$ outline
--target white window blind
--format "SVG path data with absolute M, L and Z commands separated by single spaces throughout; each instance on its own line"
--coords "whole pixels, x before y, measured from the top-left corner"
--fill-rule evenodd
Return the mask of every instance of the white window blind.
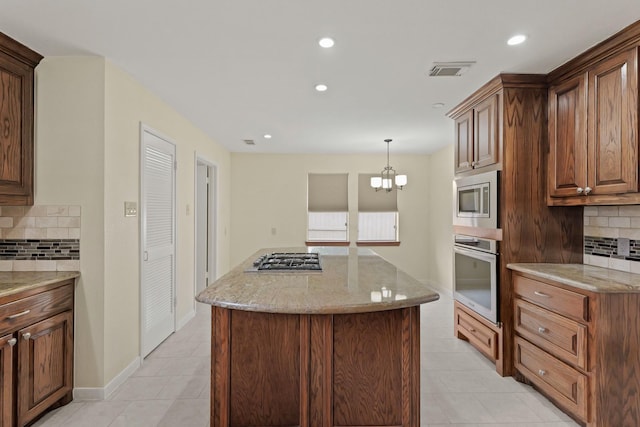
M 358 241 L 381 241 L 392 242 L 399 241 L 398 225 L 399 217 L 397 206 L 397 190 L 393 190 L 389 192 L 382 190 L 376 191 L 370 185 L 370 178 L 375 175 L 369 174 L 359 174 L 358 181 Z
M 308 226 L 307 241 L 348 241 L 348 174 L 308 174 Z

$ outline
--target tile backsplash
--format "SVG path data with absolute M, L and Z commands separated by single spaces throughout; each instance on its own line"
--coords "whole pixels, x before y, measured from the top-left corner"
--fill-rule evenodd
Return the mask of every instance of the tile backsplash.
M 584 263 L 629 272 L 640 273 L 640 205 L 629 205 L 627 206 L 589 206 L 584 208 Z M 629 255 L 618 252 L 619 243 L 623 246 L 629 245 Z
M 81 212 L 80 206 L 70 205 L 38 205 L 29 207 L 0 207 L 0 271 L 61 271 L 80 270 L 80 246 Z

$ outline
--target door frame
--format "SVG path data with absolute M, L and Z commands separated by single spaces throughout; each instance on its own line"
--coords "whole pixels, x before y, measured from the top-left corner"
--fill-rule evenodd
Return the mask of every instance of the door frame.
M 208 229 L 214 231 L 213 239 L 210 232 L 208 236 L 208 249 L 209 283 L 216 279 L 219 270 L 218 265 L 219 256 L 218 255 L 218 228 L 219 208 L 218 204 L 219 184 L 219 164 L 209 160 L 204 156 L 195 151 L 194 154 L 194 277 L 193 288 L 194 294 L 193 305 L 194 313 L 197 308 L 197 301 L 194 299 L 197 294 L 197 240 L 196 236 L 198 220 L 198 196 L 197 192 L 198 178 L 198 164 L 206 165 L 209 169 L 209 179 L 210 181 L 208 198 L 209 202 L 209 206 Z M 213 179 L 213 185 L 210 184 Z
M 139 296 L 140 300 L 139 309 L 139 350 L 140 364 L 142 365 L 144 361 L 144 340 L 143 321 L 145 302 L 143 287 L 143 273 L 144 255 L 145 249 L 143 244 L 146 231 L 145 214 L 145 206 L 143 202 L 144 174 L 144 133 L 146 132 L 174 146 L 175 157 L 174 158 L 173 199 L 172 214 L 173 222 L 172 226 L 173 230 L 173 244 L 172 289 L 174 299 L 173 303 L 174 317 L 173 332 L 177 331 L 177 301 L 176 270 L 176 261 L 178 254 L 176 238 L 177 232 L 176 210 L 177 204 L 177 145 L 175 141 L 160 132 L 140 121 L 139 132 L 139 237 Z

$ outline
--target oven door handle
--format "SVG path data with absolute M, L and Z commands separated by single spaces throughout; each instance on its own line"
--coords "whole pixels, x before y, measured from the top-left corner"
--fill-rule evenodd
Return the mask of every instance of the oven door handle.
M 474 258 L 479 259 L 490 262 L 494 262 L 497 261 L 497 253 L 488 252 L 479 250 L 469 249 L 465 247 L 459 246 L 454 244 L 454 252 Z

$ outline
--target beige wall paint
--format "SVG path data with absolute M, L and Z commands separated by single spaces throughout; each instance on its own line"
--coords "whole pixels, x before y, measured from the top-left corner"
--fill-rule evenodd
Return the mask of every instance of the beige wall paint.
M 76 321 L 75 325 L 76 355 L 76 385 L 83 388 L 105 384 L 104 367 L 104 228 L 104 86 L 105 82 L 104 59 L 96 57 L 76 58 L 45 58 L 37 68 L 36 79 L 35 160 L 35 205 L 65 204 L 80 205 L 82 218 L 81 237 L 81 275 L 76 290 Z
M 177 146 L 177 245 L 176 268 L 178 306 L 177 319 L 188 317 L 194 305 L 194 279 L 193 275 L 194 245 L 194 166 L 196 153 L 217 166 L 219 211 L 217 240 L 219 275 L 229 268 L 230 191 L 230 154 L 129 76 L 102 57 L 67 57 L 63 58 L 47 58 L 37 67 L 36 103 L 36 204 L 76 204 L 82 206 L 81 253 L 81 276 L 77 289 L 76 312 L 76 387 L 104 387 L 139 355 L 139 218 L 124 218 L 124 201 L 139 201 L 139 149 L 140 121 L 173 139 Z
M 106 68 L 105 208 L 105 349 L 105 378 L 112 378 L 128 365 L 139 353 L 139 330 L 131 325 L 137 325 L 139 320 L 139 239 L 138 218 L 124 218 L 124 201 L 137 201 L 139 196 L 140 132 L 140 122 L 159 132 L 176 144 L 176 158 L 178 162 L 176 177 L 176 237 L 177 241 L 176 270 L 178 306 L 177 311 L 178 321 L 188 315 L 194 308 L 194 200 L 195 153 L 218 165 L 220 208 L 218 222 L 222 232 L 218 233 L 220 268 L 224 273 L 228 268 L 229 237 L 224 235 L 224 230 L 229 227 L 230 207 L 228 190 L 230 154 L 154 95 L 144 88 L 129 75 L 107 61 Z
M 430 218 L 428 232 L 430 242 L 428 246 L 429 281 L 430 285 L 451 295 L 453 288 L 453 242 L 452 237 L 453 229 L 452 225 L 453 209 L 453 190 L 452 183 L 454 175 L 453 167 L 454 161 L 453 145 L 449 145 L 429 156 L 428 169 Z
M 284 155 L 231 153 L 231 200 L 233 216 L 231 220 L 231 261 L 234 266 L 259 249 L 269 247 L 304 246 L 306 235 L 307 173 L 349 173 L 350 239 L 354 246 L 357 236 L 357 173 L 375 173 L 380 171 L 386 162 L 385 155 Z M 429 155 L 392 155 L 391 163 L 395 169 L 408 175 L 408 185 L 398 193 L 398 206 L 400 214 L 400 233 L 401 245 L 397 247 L 374 247 L 378 253 L 420 281 L 426 282 L 429 276 L 427 259 L 428 249 L 428 227 L 431 208 L 428 203 L 430 188 L 428 165 Z M 274 227 L 277 234 L 271 234 Z

